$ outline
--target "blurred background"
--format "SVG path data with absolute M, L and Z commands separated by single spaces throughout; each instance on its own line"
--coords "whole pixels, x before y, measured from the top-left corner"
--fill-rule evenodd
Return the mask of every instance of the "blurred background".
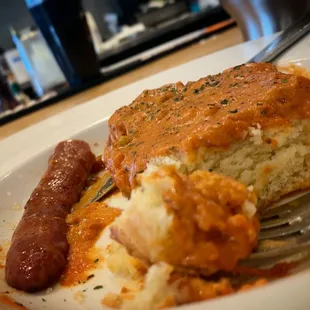
M 0 124 L 43 106 L 54 102 L 125 73 L 149 61 L 201 38 L 206 35 L 205 27 L 229 20 L 229 15 L 223 10 L 218 0 L 152 0 L 44 0 L 0 0 Z M 231 21 L 223 25 L 219 29 L 229 26 L 233 23 Z
M 212 41 L 204 41 L 210 36 L 222 32 L 231 27 L 239 28 L 234 43 L 258 38 L 282 30 L 310 8 L 310 1 L 299 0 L 303 5 L 296 6 L 293 1 L 263 0 L 136 0 L 0 0 L 0 125 L 54 103 L 60 102 L 66 98 L 121 76 L 168 54 L 172 55 L 182 48 L 201 42 L 212 45 Z M 231 45 L 230 41 L 225 45 L 220 45 L 224 47 Z

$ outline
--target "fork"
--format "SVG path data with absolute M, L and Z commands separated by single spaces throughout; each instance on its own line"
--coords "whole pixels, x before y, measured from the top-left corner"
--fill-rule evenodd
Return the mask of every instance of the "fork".
M 284 259 L 290 258 L 292 260 L 299 261 L 309 255 L 310 247 L 310 191 L 306 191 L 294 195 L 286 199 L 281 200 L 271 208 L 262 213 L 261 218 L 261 230 L 259 236 L 259 245 L 256 252 L 252 253 L 247 259 L 241 261 L 241 265 L 260 266 L 267 265 L 265 264 L 271 265 Z

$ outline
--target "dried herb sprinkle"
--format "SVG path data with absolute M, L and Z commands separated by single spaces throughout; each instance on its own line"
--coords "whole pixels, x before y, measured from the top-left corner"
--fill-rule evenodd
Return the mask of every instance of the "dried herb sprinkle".
M 234 114 L 238 112 L 238 109 L 234 109 L 236 110 L 231 110 L 228 112 Z

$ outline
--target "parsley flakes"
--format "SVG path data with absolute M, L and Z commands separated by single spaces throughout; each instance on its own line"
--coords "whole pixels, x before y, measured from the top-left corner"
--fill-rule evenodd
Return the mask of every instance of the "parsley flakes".
M 87 279 L 88 280 L 89 280 L 94 277 L 94 274 L 92 274 L 88 276 Z
M 234 114 L 238 112 L 238 109 L 233 110 L 230 111 L 228 112 Z

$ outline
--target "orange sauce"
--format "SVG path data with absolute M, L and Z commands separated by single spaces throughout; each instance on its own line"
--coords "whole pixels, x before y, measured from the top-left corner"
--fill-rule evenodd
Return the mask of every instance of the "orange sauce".
M 21 304 L 13 300 L 13 299 L 6 295 L 0 295 L 0 305 L 1 303 L 11 307 L 13 309 L 22 310 L 26 310 L 28 309 Z
M 249 201 L 255 204 L 255 195 L 242 184 L 228 177 L 205 171 L 197 171 L 189 175 L 178 174 L 173 167 L 167 167 L 156 173 L 174 178 L 174 185 L 163 196 L 168 213 L 173 214 L 173 223 L 169 235 L 169 244 L 158 258 L 174 266 L 202 268 L 206 276 L 220 270 L 232 271 L 240 259 L 246 258 L 257 245 L 258 235 L 260 225 L 256 216 L 249 218 L 243 214 L 242 206 L 245 201 Z
M 310 118 L 310 80 L 304 77 L 279 72 L 272 64 L 260 63 L 234 67 L 216 75 L 206 77 L 194 82 L 190 82 L 186 85 L 180 83 L 168 85 L 158 89 L 145 91 L 131 104 L 120 109 L 113 114 L 109 121 L 110 135 L 104 156 L 107 167 L 113 176 L 117 186 L 128 195 L 136 185 L 136 175 L 145 170 L 148 161 L 154 157 L 174 155 L 178 158 L 183 158 L 185 153 L 189 155 L 190 160 L 195 160 L 198 148 L 212 148 L 216 150 L 228 148 L 232 143 L 246 139 L 249 127 L 260 124 L 262 129 L 283 126 L 290 126 L 292 119 L 301 119 Z
M 76 208 L 67 218 L 67 222 L 69 226 L 69 231 L 67 237 L 70 247 L 67 266 L 60 283 L 65 286 L 70 286 L 87 281 L 89 278 L 89 271 L 95 268 L 102 259 L 96 252 L 95 245 L 105 227 L 112 223 L 116 217 L 120 215 L 121 211 L 118 209 L 108 207 L 103 203 L 93 203 L 83 208 Z

